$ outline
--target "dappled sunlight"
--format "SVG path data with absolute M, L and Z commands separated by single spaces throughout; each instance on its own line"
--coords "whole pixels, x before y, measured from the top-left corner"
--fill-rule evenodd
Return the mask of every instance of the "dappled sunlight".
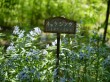
M 110 82 L 110 21 L 109 12 L 110 0 L 0 0 L 0 82 Z

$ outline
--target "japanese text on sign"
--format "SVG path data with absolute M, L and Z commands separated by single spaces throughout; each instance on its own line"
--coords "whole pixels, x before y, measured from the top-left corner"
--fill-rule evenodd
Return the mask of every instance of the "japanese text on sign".
M 66 19 L 62 17 L 56 17 L 54 18 L 45 20 L 45 30 L 43 31 L 47 32 L 58 33 L 70 33 L 74 34 L 76 29 L 76 22 L 71 20 Z

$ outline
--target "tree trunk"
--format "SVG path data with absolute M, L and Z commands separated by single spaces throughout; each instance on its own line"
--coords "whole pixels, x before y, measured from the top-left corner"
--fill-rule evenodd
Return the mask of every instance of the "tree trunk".
M 108 0 L 107 9 L 106 14 L 105 25 L 103 38 L 103 43 L 102 41 L 103 45 L 105 42 L 107 31 L 108 22 L 110 9 L 110 0 Z

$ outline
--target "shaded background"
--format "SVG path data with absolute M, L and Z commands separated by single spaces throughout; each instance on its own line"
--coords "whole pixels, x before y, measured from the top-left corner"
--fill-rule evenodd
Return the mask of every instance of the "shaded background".
M 107 0 L 72 0 L 0 0 L 0 37 L 4 35 L 2 34 L 5 34 L 5 37 L 3 38 L 7 38 L 6 34 L 12 34 L 13 27 L 17 25 L 18 26 L 22 29 L 29 30 L 35 27 L 40 27 L 43 31 L 44 26 L 43 25 L 45 19 L 51 17 L 60 16 L 65 17 L 69 19 L 74 20 L 83 27 L 82 29 L 83 35 L 88 36 L 88 31 L 97 27 L 100 27 L 99 33 L 103 33 L 104 27 L 103 23 L 104 23 L 106 17 L 107 1 Z M 108 27 L 108 32 L 107 36 L 109 39 L 110 34 L 110 30 Z M 110 17 L 109 19 L 109 26 L 110 24 Z

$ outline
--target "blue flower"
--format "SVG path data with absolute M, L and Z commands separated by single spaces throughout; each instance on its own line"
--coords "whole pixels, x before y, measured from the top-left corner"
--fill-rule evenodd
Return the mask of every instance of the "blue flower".
M 44 55 L 48 54 L 48 53 L 44 48 L 43 53 Z
M 85 55 L 86 54 L 84 54 L 81 52 L 80 51 L 79 57 L 80 59 L 84 59 Z
M 13 34 L 19 34 L 19 27 L 17 26 L 15 26 L 13 32 Z
M 36 69 L 35 68 L 31 69 L 30 73 L 31 72 L 33 75 L 35 73 Z
M 53 43 L 52 41 L 52 45 L 55 46 L 57 44 L 57 40 L 56 39 Z
M 24 36 L 24 32 L 26 31 L 22 30 L 19 32 L 18 38 L 22 38 Z
M 18 79 L 21 80 L 26 80 L 30 79 L 29 75 L 25 72 L 23 71 L 21 71 L 17 76 Z
M 34 32 L 38 34 L 38 35 L 42 33 L 41 32 L 40 28 L 36 27 L 34 28 Z
M 10 45 L 7 49 L 6 51 L 8 52 L 11 51 L 15 51 L 16 50 L 14 46 L 12 45 Z

